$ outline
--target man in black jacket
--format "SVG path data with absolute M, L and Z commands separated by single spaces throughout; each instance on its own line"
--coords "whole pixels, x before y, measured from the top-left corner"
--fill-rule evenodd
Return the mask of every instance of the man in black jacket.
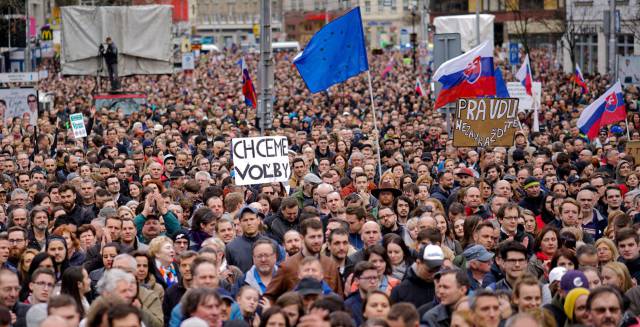
M 118 89 L 118 74 L 117 70 L 118 56 L 118 50 L 116 46 L 111 37 L 106 37 L 106 49 L 101 43 L 100 48 L 100 52 L 104 59 L 106 63 L 112 90 Z
M 407 274 L 401 284 L 392 289 L 391 298 L 392 303 L 407 302 L 414 304 L 416 308 L 433 301 L 435 297 L 434 275 L 439 271 L 444 259 L 444 255 L 442 249 L 436 245 L 428 245 L 421 248 L 419 255 L 414 264 L 408 269 Z
M 83 208 L 77 204 L 77 194 L 75 188 L 70 184 L 64 184 L 59 188 L 59 193 L 61 198 L 62 204 L 69 218 L 71 223 L 75 224 L 76 226 L 80 226 L 84 224 L 89 224 L 95 218 L 95 214 L 90 210 Z

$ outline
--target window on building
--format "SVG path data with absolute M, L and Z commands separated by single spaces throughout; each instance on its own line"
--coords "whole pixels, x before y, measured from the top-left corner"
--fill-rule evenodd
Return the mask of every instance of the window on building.
M 584 34 L 578 36 L 578 39 L 576 43 L 575 58 L 577 64 L 581 67 L 582 71 L 588 73 L 592 74 L 597 71 L 598 49 L 597 34 Z
M 541 9 L 540 10 L 544 9 L 544 1 L 536 0 L 520 0 L 519 3 L 519 8 L 523 10 Z
M 396 10 L 397 12 L 397 0 L 391 0 L 391 10 L 395 12 Z
M 404 11 L 408 11 L 409 9 L 409 0 L 403 0 L 403 9 Z
M 619 55 L 626 56 L 633 55 L 634 51 L 634 35 L 632 34 L 621 34 L 623 35 L 618 35 L 617 42 L 617 54 Z
M 372 2 L 368 1 L 363 2 L 365 3 L 365 13 L 370 13 L 371 11 L 371 3 Z

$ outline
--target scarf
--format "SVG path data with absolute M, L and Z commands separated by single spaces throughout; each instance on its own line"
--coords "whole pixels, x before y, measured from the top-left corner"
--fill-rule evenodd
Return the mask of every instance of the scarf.
M 164 267 L 160 265 L 159 265 L 158 269 L 160 272 L 164 280 L 167 285 L 167 287 L 170 287 L 177 282 L 177 274 L 175 269 L 174 264 L 170 264 L 168 267 Z

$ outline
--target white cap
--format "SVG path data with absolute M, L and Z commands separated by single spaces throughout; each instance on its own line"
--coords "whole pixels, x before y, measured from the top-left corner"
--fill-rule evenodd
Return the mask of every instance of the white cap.
M 424 247 L 420 257 L 426 265 L 430 268 L 435 268 L 441 266 L 444 260 L 444 254 L 442 250 L 439 246 L 435 245 L 428 245 Z
M 556 267 L 552 269 L 549 274 L 549 282 L 552 283 L 555 281 L 560 281 L 564 275 L 567 271 L 566 268 L 562 267 Z

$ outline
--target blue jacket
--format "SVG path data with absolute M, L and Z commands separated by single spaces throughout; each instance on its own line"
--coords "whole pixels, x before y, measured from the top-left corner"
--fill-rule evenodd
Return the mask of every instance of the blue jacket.
M 351 309 L 352 314 L 352 318 L 354 319 L 356 326 L 361 326 L 364 320 L 363 313 L 363 300 L 361 296 L 359 291 L 356 291 L 348 296 L 344 303 L 346 307 Z

